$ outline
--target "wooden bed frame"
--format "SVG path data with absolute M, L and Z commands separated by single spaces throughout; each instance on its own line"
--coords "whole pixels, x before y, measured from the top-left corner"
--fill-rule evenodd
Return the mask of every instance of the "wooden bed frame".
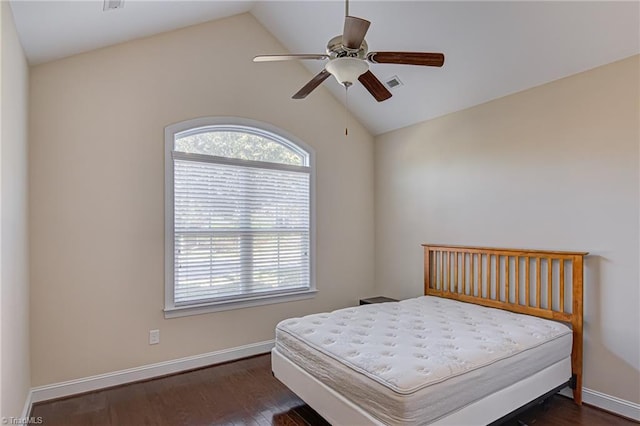
M 536 250 L 471 247 L 431 244 L 424 244 L 424 294 L 436 296 L 510 311 L 570 323 L 573 331 L 573 341 L 571 361 L 573 377 L 571 383 L 575 403 L 581 405 L 582 399 L 583 317 L 583 269 L 585 252 L 546 251 Z

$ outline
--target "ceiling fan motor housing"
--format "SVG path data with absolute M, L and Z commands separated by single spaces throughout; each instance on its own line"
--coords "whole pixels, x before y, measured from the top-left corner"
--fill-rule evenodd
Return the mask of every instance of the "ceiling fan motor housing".
M 343 44 L 343 39 L 342 34 L 334 37 L 328 42 L 326 51 L 329 56 L 332 59 L 340 57 L 352 57 L 365 60 L 368 50 L 368 45 L 364 39 L 359 49 L 351 49 L 347 47 Z

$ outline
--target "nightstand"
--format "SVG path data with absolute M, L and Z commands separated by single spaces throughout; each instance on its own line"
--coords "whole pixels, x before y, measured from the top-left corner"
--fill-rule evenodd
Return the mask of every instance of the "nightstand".
M 373 297 L 362 299 L 360 299 L 360 305 L 374 304 L 377 303 L 393 302 L 397 302 L 398 300 L 386 297 L 379 296 L 377 297 Z

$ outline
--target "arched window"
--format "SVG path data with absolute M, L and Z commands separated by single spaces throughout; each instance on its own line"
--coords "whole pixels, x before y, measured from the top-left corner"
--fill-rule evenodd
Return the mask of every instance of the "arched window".
M 312 150 L 280 130 L 259 122 L 229 118 L 194 120 L 167 127 L 165 132 L 166 216 L 166 317 L 175 316 L 311 297 L 315 290 L 313 275 L 313 165 Z

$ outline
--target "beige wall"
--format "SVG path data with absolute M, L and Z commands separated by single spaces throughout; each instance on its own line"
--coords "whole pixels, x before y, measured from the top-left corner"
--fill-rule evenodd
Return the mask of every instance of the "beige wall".
M 27 128 L 28 68 L 24 54 L 16 33 L 12 12 L 8 2 L 0 2 L 1 24 L 1 41 L 0 54 L 1 58 L 0 107 L 0 218 L 0 340 L 1 350 L 0 363 L 1 381 L 0 416 L 17 417 L 21 415 L 30 384 L 29 347 L 29 295 L 27 215 Z
M 32 386 L 37 386 L 272 339 L 276 323 L 284 318 L 356 304 L 359 297 L 372 294 L 374 265 L 373 236 L 373 137 L 352 118 L 349 138 L 344 137 L 344 109 L 323 87 L 303 101 L 292 101 L 290 97 L 312 76 L 298 63 L 252 64 L 251 59 L 255 54 L 286 51 L 249 13 L 32 67 L 31 77 L 30 172 L 32 291 Z M 163 130 L 166 125 L 202 116 L 239 116 L 270 123 L 296 136 L 317 150 L 317 284 L 319 292 L 315 299 L 167 320 L 163 319 L 163 226 Z M 148 346 L 148 329 L 161 330 L 161 344 Z
M 624 60 L 472 108 L 380 136 L 376 140 L 376 285 L 380 293 L 401 298 L 419 295 L 422 290 L 422 242 L 589 251 L 591 255 L 586 262 L 585 321 L 585 387 L 634 402 L 640 402 L 639 229 L 639 56 Z

